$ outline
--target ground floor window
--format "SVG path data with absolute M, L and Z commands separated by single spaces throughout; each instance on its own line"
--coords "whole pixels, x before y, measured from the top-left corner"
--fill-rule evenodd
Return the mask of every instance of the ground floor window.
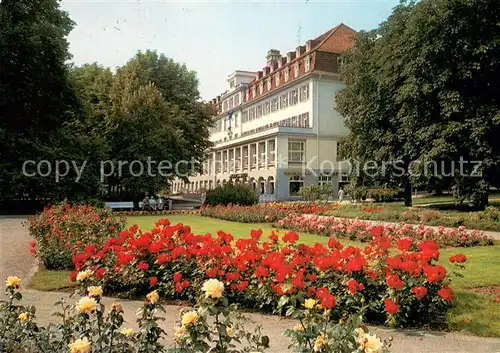
M 318 185 L 322 186 L 325 185 L 331 185 L 332 183 L 332 176 L 330 175 L 320 175 L 318 179 Z
M 290 176 L 289 187 L 289 192 L 290 196 L 297 196 L 298 192 L 304 185 L 304 178 L 301 176 L 292 176 L 291 178 Z

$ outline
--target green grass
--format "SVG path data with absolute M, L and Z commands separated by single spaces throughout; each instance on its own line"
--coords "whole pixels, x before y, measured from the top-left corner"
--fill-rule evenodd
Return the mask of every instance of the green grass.
M 30 284 L 30 288 L 35 290 L 44 291 L 53 291 L 60 290 L 72 287 L 73 285 L 69 277 L 71 271 L 62 271 L 48 270 L 41 268 L 34 275 L 31 280 Z
M 471 289 L 480 287 L 493 286 L 500 286 L 500 261 L 498 261 L 500 254 L 500 245 L 495 246 L 468 248 L 456 248 L 443 250 L 441 254 L 441 261 L 449 270 L 452 266 L 448 262 L 448 257 L 460 252 L 466 255 L 468 260 L 466 269 L 462 271 L 463 277 L 457 277 L 452 279 L 452 287 L 456 293 L 456 306 L 449 312 L 448 321 L 452 329 L 467 331 L 476 335 L 485 336 L 500 337 L 500 303 L 495 302 L 491 297 L 485 294 L 474 293 Z
M 166 218 L 173 224 L 182 223 L 190 226 L 193 234 L 204 234 L 208 233 L 215 235 L 220 230 L 231 234 L 236 238 L 244 238 L 249 237 L 250 231 L 261 229 L 265 238 L 274 231 L 279 235 L 284 235 L 287 231 L 274 228 L 266 223 L 242 223 L 227 221 L 196 215 L 169 215 L 167 216 L 138 216 L 128 217 L 128 226 L 138 225 L 141 230 L 150 230 L 159 219 Z M 327 243 L 328 237 L 301 232 L 299 234 L 301 243 L 308 244 L 313 244 L 317 242 L 322 243 Z M 345 245 L 361 246 L 360 242 L 345 240 L 341 241 Z
M 491 297 L 471 291 L 472 288 L 488 286 L 500 286 L 500 260 L 500 245 L 490 246 L 491 247 L 457 248 L 442 250 L 440 262 L 449 269 L 451 269 L 448 258 L 457 253 L 464 253 L 468 258 L 466 270 L 461 271 L 464 277 L 457 277 L 452 279 L 452 287 L 455 291 L 456 297 L 456 305 L 449 313 L 448 323 L 453 330 L 464 331 L 481 336 L 500 337 L 500 304 L 495 302 Z M 191 226 L 193 232 L 197 234 L 215 233 L 220 230 L 230 233 L 237 238 L 247 237 L 251 229 L 262 229 L 265 235 L 276 229 L 266 224 L 244 224 L 220 220 L 193 215 L 171 215 L 167 216 L 141 216 L 129 217 L 128 222 L 129 226 L 136 224 L 143 230 L 150 230 L 159 218 L 168 218 L 173 224 L 182 223 Z M 68 271 L 49 271 L 42 269 L 36 273 L 31 282 L 31 288 L 39 290 L 49 291 L 67 288 L 71 285 Z M 316 242 L 325 243 L 329 238 L 300 232 L 300 243 L 312 244 Z M 363 246 L 360 242 L 341 241 L 346 245 Z M 278 234 L 285 234 L 282 229 Z

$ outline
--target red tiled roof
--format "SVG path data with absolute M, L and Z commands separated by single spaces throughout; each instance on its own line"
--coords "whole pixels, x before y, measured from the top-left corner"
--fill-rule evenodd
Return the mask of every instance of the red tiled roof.
M 313 50 L 318 50 L 337 53 L 341 54 L 340 53 L 353 46 L 353 37 L 356 33 L 356 31 L 342 23 L 335 27 L 326 33 L 317 38 L 323 38 L 321 41 Z

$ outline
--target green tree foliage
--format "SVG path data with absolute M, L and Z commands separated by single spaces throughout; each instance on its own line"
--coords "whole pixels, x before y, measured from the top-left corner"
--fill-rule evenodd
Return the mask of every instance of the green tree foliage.
M 479 206 L 486 204 L 488 186 L 499 182 L 500 143 L 498 138 L 500 131 L 499 96 L 496 91 L 500 77 L 500 8 L 495 0 L 424 0 L 417 3 L 403 3 L 394 9 L 393 14 L 377 29 L 369 33 L 361 33 L 357 39 L 355 48 L 348 56 L 342 73 L 346 87 L 337 97 L 338 109 L 346 118 L 346 123 L 351 132 L 345 143 L 344 156 L 364 160 L 387 161 L 402 161 L 398 167 L 405 172 L 395 177 L 392 169 L 382 177 L 387 181 L 405 185 L 406 201 L 410 205 L 411 161 L 422 160 L 421 169 L 430 175 L 434 173 L 446 177 L 450 185 L 457 184 L 457 178 L 451 176 L 452 172 L 462 174 L 459 185 L 464 185 L 469 199 Z M 459 165 L 460 157 L 465 161 L 480 161 L 481 177 L 468 177 L 476 166 L 471 163 Z M 428 178 L 435 184 L 436 178 Z
M 0 140 L 1 147 L 0 160 L 0 202 L 19 198 L 24 196 L 53 197 L 64 194 L 67 187 L 65 183 L 55 184 L 49 178 L 32 178 L 24 176 L 21 171 L 25 160 L 56 160 L 67 154 L 63 144 L 66 134 L 62 124 L 72 117 L 72 108 L 74 104 L 74 96 L 68 81 L 66 61 L 70 58 L 66 38 L 73 27 L 73 23 L 65 12 L 60 10 L 58 0 L 3 0 L 0 4 Z

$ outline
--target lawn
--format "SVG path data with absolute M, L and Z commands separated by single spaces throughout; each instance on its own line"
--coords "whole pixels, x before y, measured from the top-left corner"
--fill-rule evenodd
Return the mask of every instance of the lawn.
M 417 224 L 421 222 L 430 226 L 436 226 L 457 227 L 463 225 L 469 229 L 475 229 L 489 231 L 496 231 L 500 232 L 500 223 L 498 219 L 500 211 L 492 212 L 481 212 L 467 211 L 465 204 L 463 210 L 456 209 L 451 196 L 435 196 L 433 195 L 425 197 L 413 199 L 413 208 L 406 208 L 402 202 L 378 203 L 367 202 L 363 203 L 342 203 L 336 210 L 326 212 L 326 214 L 338 217 L 366 219 L 368 220 L 394 222 L 396 223 L 403 222 Z M 490 205 L 500 207 L 500 194 L 493 194 L 489 196 Z
M 486 247 L 444 249 L 441 254 L 441 262 L 450 269 L 447 261 L 448 257 L 460 252 L 468 256 L 467 267 L 463 272 L 464 278 L 456 277 L 452 285 L 456 293 L 456 305 L 449 314 L 450 329 L 461 331 L 466 331 L 481 336 L 487 336 L 500 337 L 500 303 L 496 302 L 492 297 L 485 294 L 476 293 L 470 289 L 481 287 L 500 287 L 500 260 L 500 245 Z M 174 224 L 181 223 L 191 226 L 193 232 L 198 234 L 215 233 L 220 230 L 230 233 L 238 238 L 248 236 L 251 229 L 262 229 L 265 234 L 269 234 L 274 230 L 284 235 L 284 230 L 279 231 L 273 228 L 268 224 L 244 224 L 203 217 L 196 215 L 171 215 L 167 216 L 143 216 L 129 217 L 128 222 L 129 226 L 136 224 L 143 230 L 151 229 L 156 221 L 161 218 L 167 218 Z M 41 270 L 34 275 L 30 288 L 48 291 L 68 288 L 71 284 L 68 277 L 70 272 L 64 271 L 53 271 Z M 300 242 L 310 244 L 317 242 L 325 243 L 328 238 L 316 235 L 300 233 Z M 341 241 L 346 245 L 363 246 L 360 242 Z

